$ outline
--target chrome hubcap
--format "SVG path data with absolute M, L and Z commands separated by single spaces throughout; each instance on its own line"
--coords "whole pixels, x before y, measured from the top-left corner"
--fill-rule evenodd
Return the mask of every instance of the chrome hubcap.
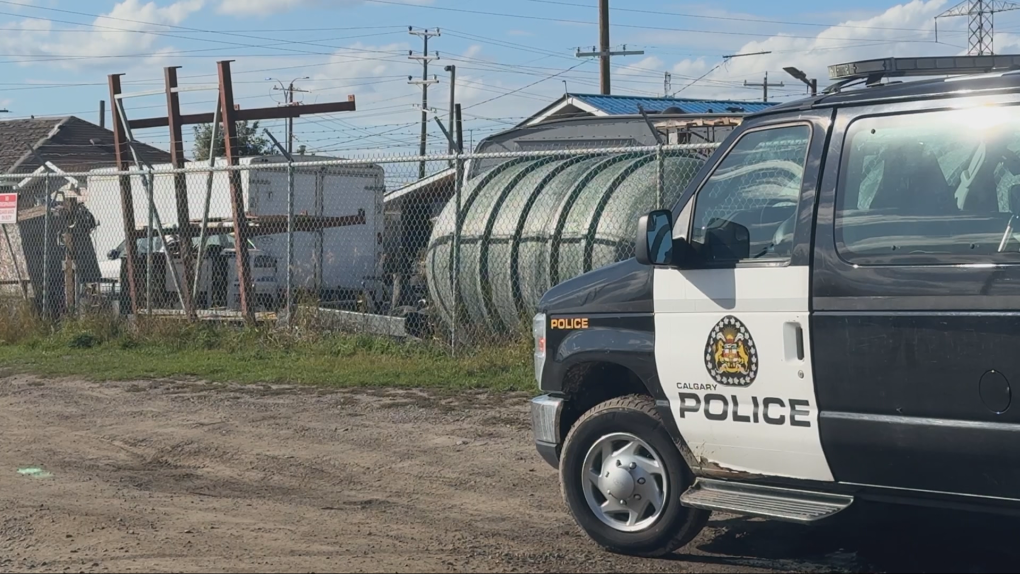
M 586 501 L 597 518 L 614 529 L 623 532 L 637 532 L 649 528 L 659 519 L 664 509 L 668 488 L 665 467 L 658 453 L 644 441 L 628 433 L 617 433 L 600 438 L 589 451 L 585 459 L 582 476 Z

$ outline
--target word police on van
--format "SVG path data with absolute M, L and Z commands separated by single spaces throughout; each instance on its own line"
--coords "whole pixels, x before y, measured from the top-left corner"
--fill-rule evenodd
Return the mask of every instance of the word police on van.
M 1020 378 L 1020 139 L 1020 56 L 993 56 L 872 60 L 830 67 L 831 86 L 823 94 L 747 116 L 670 207 L 640 218 L 634 258 L 565 282 L 545 294 L 534 322 L 536 378 L 545 394 L 532 402 L 533 429 L 539 453 L 559 470 L 568 510 L 592 539 L 611 551 L 649 557 L 668 553 L 692 541 L 714 510 L 809 524 L 824 520 L 863 500 L 917 503 L 992 512 L 1020 511 L 1020 407 L 1013 409 L 1011 382 Z M 913 81 L 884 82 L 909 75 Z

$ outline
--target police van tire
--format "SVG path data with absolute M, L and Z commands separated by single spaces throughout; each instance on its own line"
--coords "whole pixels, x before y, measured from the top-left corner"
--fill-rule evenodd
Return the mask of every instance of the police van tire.
M 680 496 L 693 482 L 693 475 L 662 422 L 652 399 L 646 396 L 635 395 L 610 400 L 598 405 L 583 415 L 568 433 L 561 456 L 560 471 L 561 490 L 566 504 L 577 523 L 588 536 L 605 549 L 615 553 L 645 557 L 659 557 L 670 553 L 690 543 L 706 525 L 711 512 L 684 507 L 680 502 Z M 623 532 L 608 525 L 594 513 L 586 497 L 585 489 L 589 487 L 585 477 L 586 460 L 592 447 L 605 436 L 622 433 L 636 437 L 651 447 L 665 468 L 665 476 L 668 480 L 663 510 L 652 524 L 640 531 Z

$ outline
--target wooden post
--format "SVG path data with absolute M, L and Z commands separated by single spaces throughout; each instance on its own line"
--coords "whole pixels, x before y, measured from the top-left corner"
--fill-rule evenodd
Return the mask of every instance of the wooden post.
M 119 177 L 121 196 L 122 217 L 125 241 L 125 263 L 127 267 L 127 288 L 129 293 L 131 313 L 136 315 L 138 310 L 137 291 L 136 256 L 134 209 L 130 175 L 122 173 Z M 111 107 L 111 118 L 113 126 L 115 158 L 117 169 L 122 172 L 127 172 L 128 167 L 126 157 L 129 152 L 118 108 L 116 105 L 117 97 L 121 92 L 121 74 L 112 74 L 108 76 L 111 101 L 115 103 Z M 121 284 L 121 290 L 126 287 Z
M 240 174 L 237 170 L 228 172 L 234 229 L 237 273 L 239 284 L 241 312 L 247 324 L 254 324 L 250 289 L 252 285 L 250 263 L 248 255 L 248 240 L 249 232 Z M 237 136 L 237 112 L 234 105 L 230 67 L 230 61 L 218 62 L 221 109 L 227 163 L 232 166 L 238 165 Z
M 611 94 L 611 81 L 610 77 L 611 73 L 610 20 L 609 0 L 599 0 L 599 19 L 600 41 L 600 82 L 601 94 L 606 95 Z
M 197 320 L 192 290 L 194 272 L 193 267 L 192 234 L 189 210 L 186 173 L 175 173 L 174 178 L 178 233 L 180 238 L 180 255 L 183 266 L 183 279 L 180 286 L 184 311 L 189 320 Z M 175 168 L 182 169 L 185 165 L 183 134 L 179 94 L 175 91 L 178 86 L 177 67 L 165 67 L 165 79 L 170 137 L 170 146 L 171 160 Z

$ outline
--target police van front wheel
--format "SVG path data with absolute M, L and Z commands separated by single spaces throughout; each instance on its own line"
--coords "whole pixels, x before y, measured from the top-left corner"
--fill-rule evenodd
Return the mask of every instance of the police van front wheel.
M 583 415 L 568 434 L 561 456 L 560 477 L 564 499 L 577 523 L 598 544 L 610 551 L 623 554 L 650 557 L 665 555 L 691 542 L 705 526 L 710 513 L 684 507 L 680 504 L 679 497 L 691 483 L 693 477 L 657 413 L 653 400 L 643 396 L 630 396 L 604 402 Z

